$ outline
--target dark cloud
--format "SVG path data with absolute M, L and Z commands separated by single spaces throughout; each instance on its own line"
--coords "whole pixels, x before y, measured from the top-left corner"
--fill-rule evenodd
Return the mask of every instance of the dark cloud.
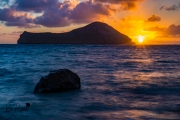
M 179 6 L 174 5 L 170 7 L 166 7 L 165 9 L 169 11 L 177 11 L 179 8 Z
M 17 11 L 9 8 L 3 8 L 5 9 L 0 9 L 0 21 L 3 21 L 4 22 L 6 26 L 15 26 L 24 27 L 22 26 L 30 28 L 31 26 L 33 27 L 37 25 L 32 26 L 33 21 L 33 17 L 32 19 L 31 16 L 30 17 L 27 13 L 21 12 L 18 13 Z
M 66 1 L 62 3 L 61 3 L 57 0 L 33 0 L 29 1 L 21 0 L 16 0 L 14 5 L 8 8 L 0 9 L 0 21 L 4 21 L 6 26 L 17 26 L 22 27 L 22 26 L 26 27 L 33 24 L 42 25 L 48 27 L 62 27 L 67 26 L 73 23 L 86 23 L 95 21 L 99 20 L 101 16 L 107 16 L 111 15 L 112 12 L 116 12 L 116 11 L 111 5 L 105 4 L 101 4 L 96 2 L 88 1 L 81 2 L 78 4 L 74 6 L 71 2 Z M 33 12 L 37 13 L 38 12 L 43 12 L 42 16 L 41 16 L 34 18 L 29 18 L 28 16 L 29 12 Z M 19 14 L 20 12 L 22 13 L 26 13 L 28 14 L 17 15 L 15 14 L 17 13 Z
M 50 8 L 53 8 L 60 4 L 59 0 L 28 0 L 30 1 L 24 0 L 16 0 L 15 3 L 14 8 L 15 6 L 17 10 L 27 11 L 40 12 L 45 11 Z M 134 3 L 141 1 L 145 1 L 143 0 L 94 0 L 94 1 L 102 4 L 103 3 L 107 3 L 114 4 L 121 3 L 121 6 L 125 9 L 123 10 L 127 9 L 126 10 L 134 8 L 137 5 Z M 92 0 L 86 0 L 88 1 L 83 1 L 82 3 L 82 1 L 78 4 L 84 3 L 88 3 L 86 2 L 93 3 Z M 65 0 L 64 4 L 65 3 L 69 2 L 71 1 Z M 61 4 L 63 4 L 62 2 Z
M 163 6 L 159 9 L 161 10 L 165 7 Z
M 58 7 L 56 7 L 49 9 L 45 11 L 44 11 L 43 15 L 34 19 L 34 21 L 37 25 L 38 24 L 48 27 L 62 27 L 67 26 L 71 24 L 71 21 L 69 19 L 70 14 L 71 10 L 70 11 L 71 4 L 67 3 L 63 3 L 65 4 L 62 4 Z
M 156 15 L 153 15 L 149 18 L 148 18 L 147 22 L 154 22 L 161 21 L 161 18 L 160 17 Z
M 159 9 L 161 10 L 164 9 L 168 11 L 176 11 L 180 9 L 180 2 L 178 5 L 167 6 L 163 6 Z
M 167 29 L 167 33 L 171 35 L 179 35 L 180 33 L 180 25 L 175 26 L 177 25 L 170 25 Z
M 15 26 L 24 27 L 40 25 L 48 27 L 61 27 L 68 26 L 74 23 L 78 24 L 85 23 L 89 23 L 95 21 L 101 20 L 101 18 L 108 17 L 112 15 L 118 11 L 117 9 L 117 5 L 119 6 L 120 4 L 120 9 L 123 10 L 129 10 L 133 9 L 137 7 L 137 2 L 143 1 L 145 0 L 86 0 L 80 2 L 76 5 L 71 2 L 72 1 L 64 0 L 64 2 L 57 0 L 14 0 L 14 4 L 12 5 L 7 8 L 0 9 L 0 21 L 3 21 L 6 26 Z M 30 13 L 42 13 L 42 15 L 34 18 L 29 16 Z M 4 4 L 2 5 L 6 4 L 10 1 L 8 0 L 0 0 Z M 107 3 L 109 4 L 104 4 Z
M 69 19 L 70 19 L 75 23 L 85 23 L 94 21 L 100 19 L 101 16 L 108 16 L 112 13 L 110 12 L 116 12 L 116 10 L 112 8 L 111 7 L 110 5 L 106 5 L 98 3 L 93 3 L 90 1 L 88 2 L 83 2 L 79 4 L 70 12 L 70 16 Z
M 58 0 L 16 0 L 14 8 L 15 6 L 17 10 L 27 11 L 40 12 L 41 12 L 49 8 L 49 7 L 53 7 L 59 4 Z
M 5 9 L 0 9 L 0 19 L 1 21 L 12 22 L 19 22 L 17 21 L 22 22 L 22 21 L 31 22 L 32 20 L 33 19 L 29 18 L 27 13 L 19 13 L 19 14 L 16 12 L 17 11 L 9 8 L 3 8 Z
M 71 3 L 65 3 L 60 5 L 60 7 L 46 10 L 42 16 L 38 17 L 35 19 L 35 23 L 38 24 L 48 27 L 62 27 L 70 25 L 72 23 L 86 23 L 95 21 L 101 18 L 99 17 L 102 16 L 107 16 L 111 14 L 111 12 L 115 12 L 115 10 L 108 5 L 101 4 L 97 3 L 94 3 L 90 1 L 85 1 L 87 2 L 82 2 L 77 5 L 74 9 L 70 9 L 71 5 Z

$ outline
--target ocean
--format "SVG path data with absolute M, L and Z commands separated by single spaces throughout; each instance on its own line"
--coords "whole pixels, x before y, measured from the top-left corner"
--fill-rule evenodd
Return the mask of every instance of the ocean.
M 89 45 L 49 45 L 0 45 L 0 120 L 72 120 L 180 120 L 180 46 L 145 46 L 141 45 L 137 46 Z M 35 86 L 41 77 L 48 75 L 51 70 L 63 69 L 64 67 L 78 74 L 81 80 L 81 89 L 58 93 L 38 94 L 33 93 Z M 31 104 L 27 109 L 26 103 Z

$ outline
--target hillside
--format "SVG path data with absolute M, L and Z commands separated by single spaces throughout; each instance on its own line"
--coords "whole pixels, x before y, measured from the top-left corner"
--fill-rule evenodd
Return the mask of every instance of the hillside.
M 19 44 L 130 44 L 132 43 L 131 39 L 127 36 L 119 32 L 112 27 L 104 23 L 98 22 L 94 22 L 84 27 L 72 30 L 72 31 L 64 33 L 34 33 L 26 32 L 26 31 L 21 34 L 20 37 L 17 42 Z

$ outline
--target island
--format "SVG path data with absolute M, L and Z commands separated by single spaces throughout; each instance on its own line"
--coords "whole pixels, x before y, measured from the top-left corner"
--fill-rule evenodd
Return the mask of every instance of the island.
M 105 23 L 99 22 L 94 22 L 90 24 L 89 24 L 84 27 L 72 30 L 72 31 L 64 33 L 32 33 L 24 31 L 20 36 L 20 37 L 17 42 L 17 44 L 118 44 L 133 44 L 132 40 L 127 36 L 114 29 L 114 28 Z

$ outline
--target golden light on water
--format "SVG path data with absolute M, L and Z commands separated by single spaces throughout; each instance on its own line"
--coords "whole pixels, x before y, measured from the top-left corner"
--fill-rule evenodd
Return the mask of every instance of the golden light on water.
M 145 37 L 140 35 L 137 37 L 139 43 L 142 43 L 144 41 Z

